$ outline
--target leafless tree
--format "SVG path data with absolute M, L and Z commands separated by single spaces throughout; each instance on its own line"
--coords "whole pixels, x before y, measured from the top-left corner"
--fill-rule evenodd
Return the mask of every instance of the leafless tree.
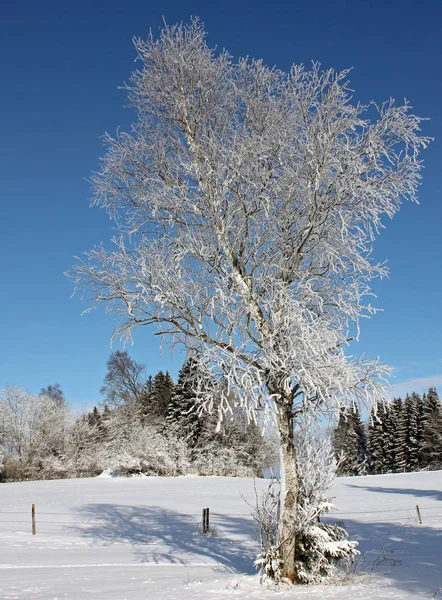
M 231 411 L 229 397 L 241 398 L 252 419 L 257 409 L 275 410 L 281 441 L 281 473 L 280 550 L 284 577 L 295 580 L 295 525 L 299 484 L 293 438 L 295 425 L 305 411 L 324 411 L 361 401 L 375 402 L 384 398 L 384 381 L 390 371 L 378 362 L 350 356 L 348 343 L 359 334 L 358 320 L 376 312 L 368 300 L 370 280 L 387 275 L 386 265 L 373 262 L 372 244 L 386 217 L 394 217 L 403 199 L 415 200 L 420 174 L 419 152 L 429 140 L 419 134 L 420 119 L 411 113 L 409 104 L 397 105 L 391 100 L 380 106 L 353 103 L 346 72 L 293 66 L 287 74 L 258 60 L 233 61 L 226 51 L 217 52 L 208 47 L 203 27 L 197 19 L 189 24 L 163 28 L 159 39 L 135 40 L 140 66 L 126 87 L 138 117 L 130 132 L 104 138 L 108 147 L 100 172 L 93 177 L 95 192 L 93 203 L 107 210 L 118 230 L 111 249 L 100 245 L 78 262 L 71 276 L 96 305 L 104 303 L 119 321 L 114 334 L 129 338 L 138 327 L 151 324 L 171 344 L 182 343 L 199 358 L 200 372 L 223 380 L 218 393 L 223 394 L 220 413 Z M 199 390 L 201 405 L 210 409 L 213 390 L 202 380 Z
M 130 357 L 127 351 L 116 351 L 111 354 L 107 362 L 107 372 L 105 376 L 105 382 L 99 392 L 105 396 L 105 402 L 111 406 L 116 406 L 124 404 L 130 405 L 139 401 L 142 393 L 144 383 L 142 376 L 145 369 L 144 365 L 136 362 Z

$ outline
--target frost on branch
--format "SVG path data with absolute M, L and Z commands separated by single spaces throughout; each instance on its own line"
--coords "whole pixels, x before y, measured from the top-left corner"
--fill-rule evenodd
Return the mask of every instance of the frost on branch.
M 127 86 L 130 102 L 138 114 L 130 132 L 105 137 L 108 150 L 100 170 L 94 177 L 94 204 L 105 209 L 115 222 L 116 234 L 111 247 L 99 246 L 78 261 L 71 278 L 90 297 L 92 307 L 102 304 L 117 317 L 116 334 L 129 341 L 137 328 L 151 324 L 167 344 L 183 344 L 199 363 L 201 378 L 196 394 L 202 408 L 211 409 L 215 391 L 205 387 L 205 381 L 219 379 L 219 418 L 229 415 L 239 401 L 255 420 L 257 409 L 276 413 L 281 440 L 282 497 L 281 520 L 288 536 L 296 511 L 298 489 L 292 429 L 305 411 L 326 412 L 361 402 L 383 401 L 389 370 L 376 360 L 354 357 L 349 353 L 349 342 L 359 335 L 359 320 L 377 312 L 370 302 L 370 281 L 388 274 L 384 264 L 373 261 L 372 245 L 386 218 L 395 216 L 403 200 L 416 201 L 421 167 L 418 155 L 430 140 L 420 134 L 421 119 L 412 114 L 410 104 L 397 105 L 391 100 L 380 106 L 354 103 L 346 71 L 323 70 L 315 63 L 310 70 L 294 65 L 288 73 L 266 66 L 262 61 L 245 59 L 234 62 L 226 51 L 219 53 L 207 46 L 203 25 L 196 19 L 189 24 L 163 28 L 159 39 L 135 40 L 140 65 Z M 295 539 L 283 545 L 284 571 L 296 579 L 294 559 Z
M 336 576 L 337 566 L 341 560 L 351 560 L 358 552 L 356 548 L 357 542 L 348 540 L 347 532 L 335 523 L 319 518 L 337 509 L 332 500 L 325 495 L 332 485 L 336 475 L 337 465 L 330 439 L 321 434 L 310 419 L 306 419 L 296 428 L 295 439 L 299 485 L 297 512 L 292 533 L 296 541 L 295 554 L 296 579 L 298 583 L 318 583 L 325 580 L 331 580 Z M 261 552 L 255 563 L 265 578 L 277 582 L 281 580 L 281 571 L 282 563 L 279 550 L 283 542 L 278 524 L 278 515 L 280 500 L 276 482 L 272 481 L 267 491 L 257 498 L 257 505 L 252 513 L 260 528 Z
M 420 176 L 419 152 L 429 141 L 418 133 L 421 120 L 410 112 L 410 105 L 397 106 L 392 100 L 381 106 L 353 104 L 346 72 L 294 66 L 288 73 L 266 67 L 261 61 L 243 59 L 235 64 L 226 52 L 218 54 L 207 46 L 202 25 L 195 19 L 191 24 L 164 28 L 159 39 L 135 40 L 141 69 L 134 72 L 127 88 L 131 104 L 138 110 L 138 118 L 130 132 L 104 138 L 108 148 L 101 171 L 94 176 L 94 204 L 106 209 L 114 220 L 117 232 L 112 248 L 97 247 L 79 261 L 71 278 L 91 296 L 93 306 L 103 303 L 119 320 L 115 333 L 129 340 L 137 327 L 150 324 L 171 344 L 182 343 L 200 357 L 200 362 L 225 379 L 252 412 L 285 391 L 295 402 L 295 413 L 302 412 L 304 403 L 316 406 L 383 397 L 382 380 L 389 372 L 375 361 L 355 359 L 347 354 L 349 338 L 358 334 L 358 320 L 376 312 L 368 301 L 370 280 L 386 275 L 385 265 L 374 263 L 370 254 L 375 234 L 382 228 L 385 215 L 393 217 L 403 199 L 415 200 Z M 224 408 L 229 410 L 227 395 Z

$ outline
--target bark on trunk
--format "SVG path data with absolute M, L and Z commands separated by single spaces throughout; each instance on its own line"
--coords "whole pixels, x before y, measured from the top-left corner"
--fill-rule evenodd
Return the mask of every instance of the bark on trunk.
M 282 572 L 282 576 L 296 583 L 295 556 L 295 533 L 294 529 L 296 521 L 296 517 L 298 496 L 298 481 L 296 461 L 296 453 L 293 441 L 293 425 L 292 408 L 291 403 L 280 407 L 278 414 L 278 425 L 281 445 L 280 450 L 281 488 L 280 515 L 279 533 L 280 555 L 283 562 Z

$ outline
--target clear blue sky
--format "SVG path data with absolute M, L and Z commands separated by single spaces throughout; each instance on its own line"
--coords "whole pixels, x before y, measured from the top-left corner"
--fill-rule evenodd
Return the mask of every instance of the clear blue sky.
M 319 61 L 326 67 L 355 67 L 350 78 L 358 100 L 409 99 L 418 115 L 431 118 L 424 131 L 437 139 L 425 153 L 424 182 L 420 191 L 421 206 L 406 205 L 376 243 L 376 258 L 388 258 L 392 277 L 376 285 L 377 303 L 385 311 L 363 325 L 361 342 L 353 346 L 352 351 L 378 357 L 395 368 L 396 392 L 419 391 L 433 384 L 442 388 L 442 234 L 441 176 L 442 166 L 442 4 L 436 0 L 371 0 L 320 0 L 309 2 L 293 0 L 268 2 L 231 0 L 221 2 L 169 0 L 163 2 L 99 0 L 3 2 L 0 9 L 0 153 L 1 217 L 0 240 L 0 386 L 17 383 L 32 392 L 57 381 L 75 407 L 90 406 L 98 401 L 113 327 L 112 318 L 99 310 L 82 317 L 83 305 L 78 297 L 70 298 L 72 287 L 62 274 L 73 264 L 73 257 L 111 236 L 111 225 L 103 211 L 89 208 L 89 185 L 85 180 L 96 167 L 103 152 L 99 136 L 127 126 L 133 116 L 125 107 L 125 93 L 118 88 L 134 68 L 133 36 L 143 37 L 161 27 L 163 15 L 170 24 L 196 14 L 205 22 L 210 44 L 225 47 L 236 57 L 247 55 L 263 58 L 265 62 L 287 70 L 292 63 Z M 167 349 L 161 358 L 158 339 L 146 330 L 140 332 L 130 353 L 153 373 L 168 368 L 175 377 L 181 363 L 180 355 L 171 363 Z

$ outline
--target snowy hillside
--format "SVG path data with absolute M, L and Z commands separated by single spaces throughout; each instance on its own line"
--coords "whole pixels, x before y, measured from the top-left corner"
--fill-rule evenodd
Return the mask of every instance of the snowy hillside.
M 264 599 L 275 598 L 275 592 L 260 586 L 251 564 L 257 550 L 253 522 L 242 496 L 252 503 L 254 499 L 253 480 L 207 477 L 116 479 L 102 478 L 0 484 L 0 600 L 141 600 Z M 349 583 L 344 586 L 302 587 L 283 590 L 277 597 L 310 599 L 430 599 L 442 584 L 442 472 L 340 478 L 332 491 L 340 510 L 335 519 L 343 522 L 353 538 L 358 540 L 361 556 Z M 199 530 L 201 508 L 209 507 L 215 535 L 202 535 Z M 31 503 L 36 507 L 36 536 L 31 531 Z M 419 505 L 423 523 L 418 526 L 415 505 Z M 265 487 L 266 481 L 257 481 L 257 488 Z

